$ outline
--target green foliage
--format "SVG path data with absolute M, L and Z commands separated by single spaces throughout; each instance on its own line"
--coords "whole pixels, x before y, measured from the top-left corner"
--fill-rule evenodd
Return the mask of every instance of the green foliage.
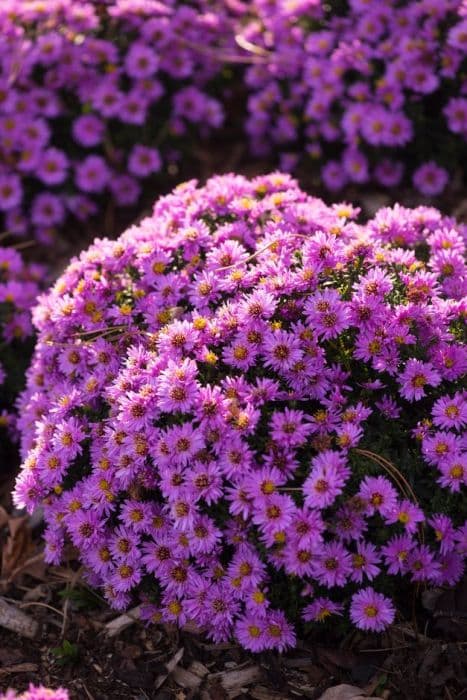
M 59 595 L 62 600 L 69 600 L 75 610 L 90 610 L 98 608 L 102 606 L 103 602 L 101 598 L 97 593 L 86 587 L 72 588 L 68 586 L 59 592 Z
M 77 644 L 75 644 L 65 639 L 60 646 L 52 648 L 51 652 L 55 659 L 55 663 L 61 667 L 75 664 L 80 658 L 81 652 Z

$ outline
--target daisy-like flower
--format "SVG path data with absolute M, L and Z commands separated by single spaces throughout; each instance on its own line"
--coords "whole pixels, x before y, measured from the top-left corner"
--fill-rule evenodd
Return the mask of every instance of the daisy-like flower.
M 378 565 L 380 561 L 380 556 L 375 546 L 370 543 L 358 542 L 357 545 L 357 551 L 352 556 L 352 561 L 353 571 L 350 577 L 355 582 L 362 583 L 365 576 L 370 580 L 374 578 L 379 574 L 380 570 Z
M 302 487 L 306 505 L 312 508 L 316 507 L 323 508 L 331 505 L 342 491 L 349 474 L 342 454 L 329 450 L 325 450 L 312 460 L 312 470 Z
M 322 545 L 319 557 L 316 560 L 314 567 L 314 575 L 320 583 L 329 587 L 345 585 L 348 577 L 352 571 L 352 561 L 351 556 L 347 550 L 342 544 L 335 542 L 330 542 Z
M 260 619 L 255 615 L 250 614 L 238 619 L 235 625 L 235 634 L 238 641 L 244 648 L 255 653 L 260 652 L 268 648 L 270 640 L 266 637 L 264 620 Z
M 343 605 L 339 603 L 335 603 L 330 599 L 326 597 L 318 597 L 311 603 L 306 606 L 303 611 L 302 616 L 305 621 L 324 622 L 333 615 L 342 615 L 343 611 Z
M 253 517 L 253 522 L 257 524 L 263 532 L 273 534 L 287 529 L 291 523 L 296 507 L 293 501 L 288 495 L 282 494 L 273 494 L 267 498 L 258 499 Z
M 464 455 L 455 454 L 441 460 L 437 466 L 440 472 L 440 476 L 438 478 L 438 482 L 444 487 L 449 489 L 455 493 L 459 493 L 462 487 L 467 485 L 467 457 Z
M 431 386 L 437 387 L 441 380 L 440 374 L 436 371 L 430 363 L 426 363 L 416 359 L 411 359 L 407 361 L 404 369 L 399 378 L 401 388 L 400 391 L 401 396 L 409 401 L 417 401 L 426 395 L 426 387 Z
M 440 564 L 436 561 L 433 553 L 427 545 L 418 545 L 409 552 L 407 560 L 407 568 L 410 572 L 413 581 L 436 581 L 440 568 Z
M 365 477 L 360 484 L 359 495 L 366 504 L 366 512 L 371 515 L 376 512 L 380 513 L 383 517 L 393 512 L 397 505 L 397 492 L 390 482 L 384 477 Z
M 290 333 L 281 330 L 277 330 L 266 334 L 263 343 L 263 352 L 265 365 L 271 367 L 277 371 L 285 371 L 289 369 L 302 358 L 302 352 L 299 339 Z
M 328 289 L 314 293 L 306 303 L 305 308 L 306 318 L 312 325 L 320 337 L 326 340 L 338 336 L 349 324 L 349 311 L 346 302 L 342 301 L 338 292 L 333 289 Z
M 395 611 L 390 599 L 370 588 L 366 588 L 353 595 L 350 606 L 350 615 L 351 619 L 358 628 L 368 631 L 380 632 L 387 628 L 394 620 L 395 616 Z
M 446 554 L 454 549 L 455 545 L 455 530 L 451 518 L 442 514 L 435 514 L 427 523 L 433 528 L 436 539 L 440 546 L 440 550 L 441 554 Z
M 407 499 L 402 499 L 391 512 L 388 512 L 385 516 L 385 520 L 389 525 L 397 522 L 403 525 L 406 532 L 412 534 L 416 532 L 418 527 L 418 523 L 424 522 L 425 518 L 422 509 Z
M 279 611 L 268 611 L 265 616 L 264 623 L 264 632 L 266 648 L 274 649 L 280 652 L 282 652 L 291 647 L 295 646 L 296 638 L 295 632 L 290 624 L 287 620 L 283 612 Z
M 434 424 L 443 429 L 452 429 L 461 430 L 467 423 L 467 400 L 460 392 L 451 397 L 447 396 L 442 397 L 435 402 L 433 406 L 432 413 Z

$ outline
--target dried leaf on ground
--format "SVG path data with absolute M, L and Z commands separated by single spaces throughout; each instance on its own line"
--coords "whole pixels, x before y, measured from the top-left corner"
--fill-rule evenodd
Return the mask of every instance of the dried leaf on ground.
M 34 550 L 28 516 L 14 517 L 7 517 L 5 523 L 4 512 L 0 514 L 0 522 L 3 526 L 8 528 L 8 535 L 2 547 L 1 558 L 1 566 L 0 575 L 3 580 L 9 580 L 14 571 L 18 569 L 24 561 L 28 559 Z

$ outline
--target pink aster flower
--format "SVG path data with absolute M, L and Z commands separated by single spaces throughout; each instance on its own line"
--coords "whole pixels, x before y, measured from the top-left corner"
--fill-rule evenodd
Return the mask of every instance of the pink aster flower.
M 318 597 L 311 603 L 306 606 L 303 611 L 302 616 L 305 621 L 323 622 L 333 615 L 342 615 L 343 609 L 343 605 L 339 603 L 335 603 L 330 599 L 326 597 Z
M 370 580 L 374 579 L 380 572 L 379 564 L 381 558 L 375 546 L 367 542 L 359 541 L 356 546 L 357 550 L 352 556 L 352 561 L 353 571 L 350 576 L 351 580 L 359 583 L 363 582 L 364 577 L 366 577 Z
M 445 429 L 453 429 L 460 430 L 463 426 L 467 425 L 467 401 L 460 392 L 452 396 L 443 396 L 434 403 L 432 412 L 434 423 L 439 427 Z
M 465 563 L 464 558 L 455 552 L 450 551 L 438 559 L 440 567 L 439 580 L 442 585 L 455 586 L 461 579 L 465 570 Z
M 0 211 L 6 211 L 17 207 L 21 202 L 23 194 L 22 189 L 21 180 L 17 175 L 0 173 Z
M 421 508 L 412 502 L 406 499 L 403 499 L 398 502 L 394 509 L 385 515 L 385 520 L 389 525 L 397 522 L 402 524 L 406 532 L 412 534 L 416 532 L 418 527 L 418 523 L 424 522 L 425 517 Z
M 144 44 L 139 42 L 135 42 L 130 47 L 125 59 L 125 69 L 128 75 L 133 78 L 148 78 L 156 72 L 159 64 L 158 58 L 154 50 Z
M 363 479 L 360 485 L 358 494 L 366 504 L 366 510 L 368 514 L 372 515 L 377 511 L 384 517 L 396 510 L 398 494 L 390 482 L 383 476 L 373 477 L 368 476 Z
M 296 363 L 300 361 L 302 357 L 302 352 L 299 339 L 289 332 L 281 330 L 269 332 L 265 335 L 262 347 L 265 367 L 271 367 L 275 370 L 281 372 L 288 370 Z
M 108 167 L 104 159 L 100 156 L 90 155 L 75 167 L 75 182 L 79 189 L 85 192 L 96 193 L 102 192 L 106 187 L 108 183 L 110 175 Z
M 409 553 L 407 559 L 407 570 L 411 573 L 412 581 L 423 581 L 427 582 L 436 580 L 439 573 L 440 567 L 435 558 L 434 554 L 427 545 L 420 545 L 413 548 Z
M 266 649 L 269 644 L 269 639 L 266 638 L 265 629 L 265 622 L 257 617 L 256 615 L 248 615 L 238 619 L 235 625 L 235 634 L 238 641 L 244 648 L 254 653 L 260 652 Z
M 329 450 L 325 450 L 312 460 L 312 469 L 309 475 L 303 484 L 302 488 L 305 499 L 305 504 L 312 508 L 325 508 L 332 504 L 336 498 L 342 491 L 345 485 L 349 473 L 342 454 Z
M 462 441 L 461 437 L 449 431 L 436 431 L 435 433 L 424 436 L 422 440 L 422 452 L 427 462 L 438 465 L 445 460 L 462 454 Z
M 445 169 L 438 166 L 432 161 L 422 164 L 414 173 L 412 180 L 416 188 L 424 195 L 432 196 L 440 194 L 445 188 L 448 182 L 449 178 L 448 172 Z
M 337 542 L 331 542 L 322 545 L 319 557 L 316 559 L 314 569 L 314 576 L 321 584 L 329 587 L 336 586 L 344 586 L 353 569 L 351 556 L 346 548 L 341 544 Z
M 325 289 L 324 291 L 316 292 L 307 301 L 305 307 L 305 311 L 307 319 L 313 326 L 320 337 L 324 339 L 328 339 L 336 337 L 340 333 L 349 326 L 349 312 L 346 302 L 342 301 L 338 292 L 333 289 Z
M 455 530 L 451 518 L 442 514 L 436 514 L 428 520 L 428 524 L 433 528 L 436 540 L 439 545 L 441 554 L 446 554 L 454 549 L 455 543 Z
M 449 488 L 452 492 L 456 493 L 460 492 L 461 488 L 467 484 L 467 459 L 465 454 L 454 454 L 442 459 L 437 466 L 440 472 L 438 480 L 442 487 Z
M 281 653 L 287 649 L 295 646 L 296 640 L 296 636 L 292 626 L 287 620 L 284 613 L 280 611 L 268 611 L 264 620 L 264 635 L 266 648 L 278 650 Z
M 138 144 L 136 144 L 133 148 L 129 157 L 128 164 L 129 172 L 138 177 L 146 177 L 153 173 L 158 172 L 162 166 L 161 158 L 158 150 Z
M 441 380 L 440 374 L 434 369 L 432 363 L 427 363 L 417 359 L 409 359 L 406 364 L 404 369 L 400 376 L 399 380 L 401 388 L 400 392 L 403 397 L 410 401 L 417 401 L 426 395 L 426 386 L 438 386 Z
M 104 133 L 104 123 L 98 116 L 91 114 L 87 114 L 77 117 L 74 121 L 72 127 L 73 138 L 81 145 L 89 148 L 98 145 L 102 140 Z
M 393 622 L 395 617 L 395 609 L 390 599 L 370 588 L 361 589 L 361 590 L 352 596 L 350 608 L 350 616 L 355 625 L 361 629 L 369 631 L 381 632 Z
M 48 185 L 56 185 L 60 184 L 66 179 L 69 162 L 67 157 L 64 152 L 58 149 L 52 147 L 47 149 L 43 152 L 37 169 L 36 170 L 37 175 L 41 181 Z
M 282 494 L 273 494 L 266 498 L 258 500 L 255 507 L 255 512 L 253 516 L 253 522 L 257 524 L 264 532 L 273 534 L 276 532 L 287 530 L 292 520 L 292 517 L 296 507 L 293 501 L 288 495 Z

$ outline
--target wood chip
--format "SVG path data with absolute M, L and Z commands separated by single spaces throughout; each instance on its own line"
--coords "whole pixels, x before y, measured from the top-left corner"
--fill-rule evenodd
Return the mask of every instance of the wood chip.
M 184 689 L 188 689 L 193 690 L 198 689 L 202 682 L 202 678 L 188 670 L 181 667 L 177 666 L 172 673 L 172 677 L 175 682 Z
M 209 672 L 209 670 L 205 665 L 200 662 L 196 660 L 192 662 L 188 668 L 188 670 L 196 675 L 201 679 L 205 677 Z
M 250 689 L 249 693 L 250 697 L 256 700 L 290 700 L 290 696 L 280 693 L 273 691 L 269 688 L 264 686 L 257 685 Z
M 38 664 L 24 662 L 26 663 L 13 664 L 15 665 L 0 667 L 0 677 L 12 674 L 21 673 L 32 673 L 37 672 L 38 668 Z
M 140 607 L 139 605 L 126 613 L 112 620 L 105 625 L 105 630 L 108 637 L 114 637 L 121 633 L 121 632 L 140 620 Z
M 176 653 L 165 665 L 166 672 L 158 676 L 155 682 L 155 690 L 161 687 L 169 675 L 172 674 L 175 669 L 178 665 L 182 658 L 184 653 L 184 649 L 182 646 Z
M 215 680 L 219 682 L 226 691 L 230 694 L 231 691 L 237 690 L 262 680 L 263 674 L 259 666 L 251 666 L 247 668 L 211 674 L 208 677 L 209 680 Z
M 39 626 L 38 622 L 18 609 L 13 605 L 7 603 L 4 599 L 0 597 L 0 626 L 27 638 L 32 639 L 36 638 L 39 632 Z

